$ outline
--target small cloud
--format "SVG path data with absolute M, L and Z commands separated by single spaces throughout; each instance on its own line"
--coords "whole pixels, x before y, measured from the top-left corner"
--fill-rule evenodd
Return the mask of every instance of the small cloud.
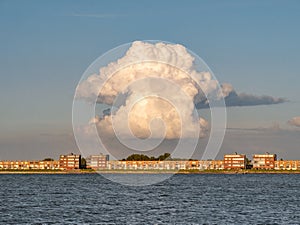
M 300 127 L 300 116 L 296 117 L 294 117 L 288 121 L 288 124 L 292 126 Z

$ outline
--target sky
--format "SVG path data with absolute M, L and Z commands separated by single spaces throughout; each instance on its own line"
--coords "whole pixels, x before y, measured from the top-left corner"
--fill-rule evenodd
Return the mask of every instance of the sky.
M 59 154 L 78 151 L 72 132 L 72 103 L 76 87 L 83 73 L 94 60 L 109 50 L 122 44 L 138 40 L 161 40 L 184 45 L 202 58 L 208 65 L 221 83 L 226 82 L 232 84 L 237 92 L 255 95 L 267 95 L 275 98 L 280 97 L 287 99 L 284 103 L 268 105 L 233 107 L 227 108 L 228 126 L 223 145 L 218 156 L 220 159 L 224 153 L 240 152 L 248 154 L 270 152 L 277 153 L 280 158 L 291 159 L 300 159 L 299 137 L 300 127 L 287 122 L 300 115 L 300 92 L 298 86 L 300 82 L 300 29 L 300 1 L 282 1 L 271 0 L 257 1 L 159 1 L 30 1 L 0 0 L 0 104 L 0 159 L 42 159 L 48 157 L 58 158 Z

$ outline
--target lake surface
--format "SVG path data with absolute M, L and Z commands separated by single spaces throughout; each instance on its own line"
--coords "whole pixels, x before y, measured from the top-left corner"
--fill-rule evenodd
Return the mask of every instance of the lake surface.
M 0 201 L 0 224 L 300 224 L 300 175 L 294 174 L 240 174 L 228 175 L 222 174 L 210 175 L 204 174 L 198 175 L 194 174 L 188 175 L 182 174 L 176 175 L 165 181 L 151 186 L 133 187 L 121 185 L 110 181 L 97 174 L 67 175 L 28 175 L 0 175 Z M 125 179 L 138 179 L 142 176 L 159 176 L 161 175 L 137 174 L 123 175 Z

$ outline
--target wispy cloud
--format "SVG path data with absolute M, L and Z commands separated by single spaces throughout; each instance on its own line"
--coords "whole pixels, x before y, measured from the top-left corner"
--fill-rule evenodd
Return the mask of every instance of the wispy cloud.
M 74 13 L 69 16 L 78 17 L 87 17 L 92 18 L 107 19 L 111 19 L 126 16 L 122 14 L 105 13 L 93 13 L 95 14 L 89 13 Z

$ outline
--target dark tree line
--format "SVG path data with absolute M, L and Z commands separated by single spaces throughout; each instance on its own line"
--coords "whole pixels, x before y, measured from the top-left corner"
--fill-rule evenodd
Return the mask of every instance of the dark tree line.
M 129 156 L 125 159 L 122 159 L 122 161 L 162 161 L 167 159 L 170 160 L 171 158 L 171 154 L 169 153 L 165 153 L 157 157 L 152 156 L 150 157 L 146 155 L 142 154 L 133 154 Z

